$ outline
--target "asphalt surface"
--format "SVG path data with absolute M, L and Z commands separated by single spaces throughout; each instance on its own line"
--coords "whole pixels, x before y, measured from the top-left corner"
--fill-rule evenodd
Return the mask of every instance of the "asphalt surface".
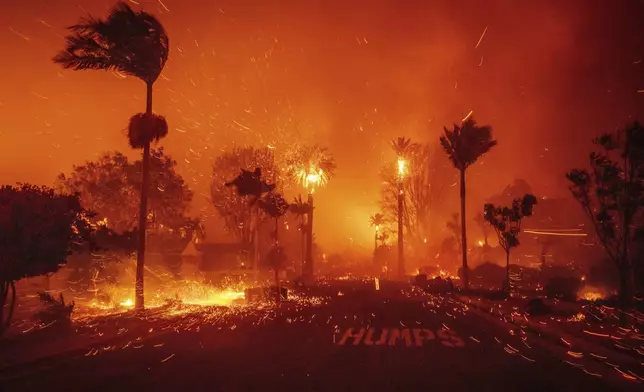
M 377 291 L 363 287 L 330 289 L 329 296 L 322 304 L 312 305 L 305 301 L 283 304 L 278 311 L 274 308 L 248 309 L 215 316 L 169 316 L 160 321 L 145 321 L 151 325 L 160 324 L 159 328 L 152 327 L 144 335 L 124 333 L 117 341 L 85 351 L 60 355 L 30 364 L 0 370 L 0 390 L 7 391 L 219 391 L 393 391 L 619 391 L 642 390 L 644 384 L 633 375 L 644 375 L 644 366 L 628 370 L 607 359 L 574 352 L 570 349 L 521 332 L 518 328 L 465 306 L 451 297 L 432 296 L 391 288 Z

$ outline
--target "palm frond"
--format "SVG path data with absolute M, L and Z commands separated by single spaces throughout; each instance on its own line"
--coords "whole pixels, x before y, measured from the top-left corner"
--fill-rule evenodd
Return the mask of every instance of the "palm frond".
M 381 213 L 376 213 L 370 217 L 370 226 L 374 227 L 383 225 L 385 222 L 385 216 Z
M 497 141 L 493 139 L 491 127 L 487 125 L 483 126 L 479 126 L 471 116 L 460 126 L 455 124 L 451 130 L 444 127 L 444 133 L 440 138 L 441 145 L 448 156 L 454 167 L 460 170 L 464 170 L 477 161 L 482 156 L 488 152 L 497 145 Z
M 412 143 L 411 138 L 400 137 L 396 137 L 398 138 L 392 140 L 390 144 L 392 148 L 398 157 L 401 157 L 407 159 L 418 149 L 419 145 L 416 143 Z
M 80 20 L 78 24 L 69 27 L 70 35 L 66 37 L 66 48 L 54 57 L 53 61 L 67 68 L 78 70 L 92 69 L 115 70 L 141 79 L 148 83 L 153 83 L 159 76 L 168 58 L 169 40 L 161 23 L 153 16 L 143 11 L 135 12 L 125 2 L 119 2 L 110 11 L 106 19 L 96 19 L 91 16 Z
M 128 126 L 128 141 L 131 147 L 135 149 L 139 149 L 152 142 L 157 142 L 168 134 L 168 125 L 166 119 L 162 116 L 155 114 L 149 116 L 144 113 L 138 113 L 130 118 Z

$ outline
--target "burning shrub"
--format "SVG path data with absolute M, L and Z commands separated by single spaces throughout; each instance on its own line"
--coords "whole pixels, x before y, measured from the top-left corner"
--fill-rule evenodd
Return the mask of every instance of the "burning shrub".
M 602 300 L 606 297 L 605 290 L 595 286 L 587 285 L 580 289 L 577 295 L 578 299 L 592 302 Z
M 45 305 L 45 309 L 41 310 L 37 315 L 40 321 L 45 324 L 57 323 L 60 325 L 65 325 L 70 323 L 73 310 L 75 305 L 74 301 L 68 304 L 66 304 L 62 293 L 60 293 L 59 299 L 54 298 L 51 294 L 44 292 L 38 292 L 39 298 Z

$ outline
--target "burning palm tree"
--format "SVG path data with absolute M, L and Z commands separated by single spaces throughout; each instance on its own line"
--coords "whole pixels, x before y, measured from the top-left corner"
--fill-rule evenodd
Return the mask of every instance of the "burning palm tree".
M 312 256 L 313 240 L 313 194 L 315 190 L 325 185 L 334 174 L 336 167 L 335 161 L 329 152 L 327 148 L 315 144 L 308 146 L 298 146 L 288 155 L 286 160 L 287 166 L 287 174 L 290 179 L 303 187 L 308 192 L 307 233 L 306 269 L 302 274 L 312 278 L 314 272 Z
M 385 218 L 383 214 L 381 213 L 376 213 L 370 217 L 370 226 L 375 228 L 375 240 L 374 255 L 377 250 L 378 246 L 378 242 L 380 229 L 385 222 Z
M 399 137 L 391 141 L 391 146 L 397 156 L 398 178 L 397 213 L 398 233 L 398 274 L 401 279 L 404 275 L 405 270 L 404 263 L 404 241 L 403 224 L 404 190 L 403 181 L 408 171 L 407 167 L 410 155 L 418 148 L 417 144 L 411 142 L 411 139 L 403 137 Z
M 297 196 L 289 207 L 290 212 L 294 214 L 295 216 L 300 218 L 301 245 L 301 264 L 302 274 L 304 269 L 305 251 L 305 238 L 306 226 L 304 222 L 305 217 L 310 211 L 309 204 L 303 201 L 301 195 Z
M 131 148 L 142 149 L 142 182 L 139 217 L 136 280 L 136 309 L 144 308 L 143 285 L 144 260 L 147 218 L 147 198 L 149 182 L 150 150 L 150 143 L 166 136 L 168 132 L 168 126 L 164 117 L 152 113 L 152 97 L 153 85 L 160 75 L 168 58 L 169 46 L 169 39 L 162 24 L 152 15 L 143 11 L 135 12 L 127 3 L 119 2 L 110 11 L 106 19 L 84 18 L 77 24 L 69 27 L 71 34 L 66 37 L 66 48 L 54 57 L 53 61 L 67 69 L 80 70 L 100 70 L 113 71 L 140 79 L 146 84 L 146 111 L 133 116 L 130 120 L 128 130 L 128 138 Z

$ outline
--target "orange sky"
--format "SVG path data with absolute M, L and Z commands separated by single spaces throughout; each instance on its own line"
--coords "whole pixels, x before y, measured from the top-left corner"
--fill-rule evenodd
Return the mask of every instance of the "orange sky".
M 235 143 L 262 144 L 312 139 L 328 146 L 338 161 L 337 175 L 317 197 L 316 236 L 327 249 L 343 249 L 351 238 L 370 247 L 372 231 L 367 227 L 367 217 L 378 210 L 379 171 L 383 161 L 394 157 L 387 144 L 394 136 L 407 135 L 418 141 L 436 141 L 444 125 L 456 122 L 473 109 L 477 121 L 492 124 L 499 146 L 471 171 L 469 189 L 476 199 L 499 191 L 516 177 L 528 179 L 538 195 L 566 195 L 564 173 L 574 165 L 583 165 L 591 137 L 639 116 L 643 119 L 644 95 L 636 92 L 644 87 L 644 41 L 643 12 L 634 1 L 434 1 L 267 1 L 141 0 L 140 5 L 160 18 L 170 35 L 171 55 L 162 79 L 155 86 L 154 110 L 168 117 L 170 135 L 160 143 L 179 161 L 180 170 L 196 192 L 195 210 L 206 207 L 213 156 Z M 113 2 L 97 0 L 0 0 L 0 181 L 51 184 L 56 175 L 107 150 L 129 150 L 123 132 L 129 116 L 144 109 L 144 86 L 140 81 L 100 71 L 73 72 L 60 69 L 49 60 L 64 44 L 64 28 L 88 12 L 102 17 Z

